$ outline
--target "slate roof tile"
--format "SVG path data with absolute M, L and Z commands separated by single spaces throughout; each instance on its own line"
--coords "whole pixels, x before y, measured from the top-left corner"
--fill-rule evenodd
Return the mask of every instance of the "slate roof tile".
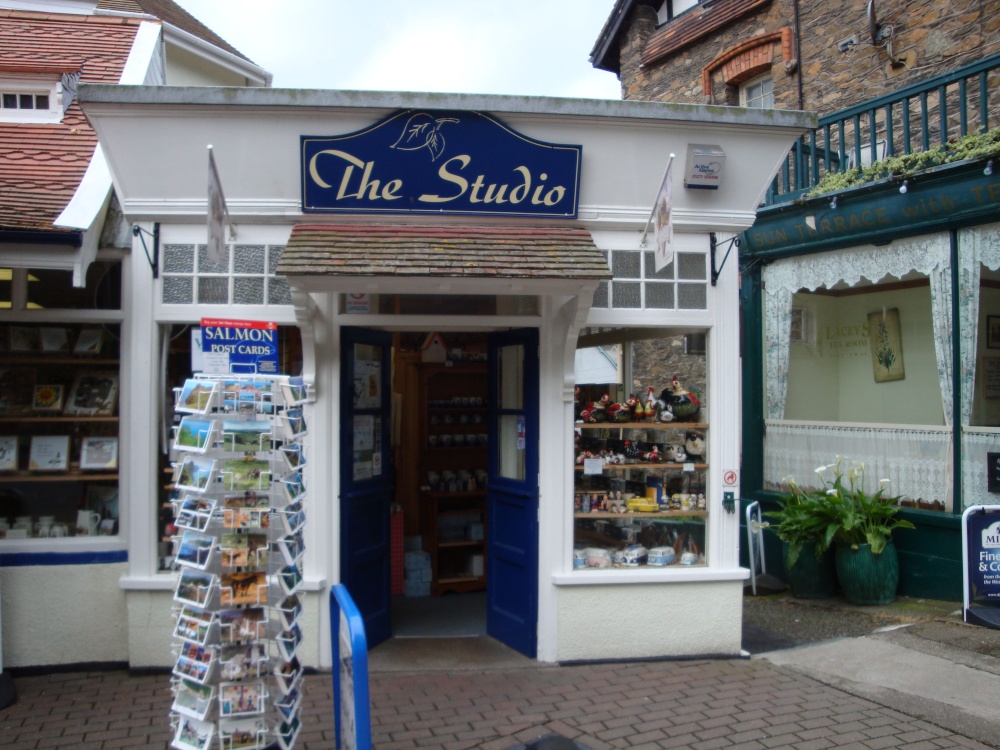
M 534 279 L 547 278 L 607 280 L 612 277 L 605 258 L 596 247 L 588 230 L 571 227 L 458 227 L 450 226 L 301 224 L 295 226 L 276 270 L 279 275 L 310 275 Z
M 52 224 L 72 197 L 86 171 L 97 143 L 96 135 L 87 122 L 78 104 L 74 100 L 59 123 L 0 123 L 0 230 L 62 231 Z M 44 73 L 53 81 L 62 73 L 80 73 L 80 80 L 86 82 L 115 83 L 119 81 L 140 23 L 138 19 L 0 10 L 0 75 L 29 72 Z

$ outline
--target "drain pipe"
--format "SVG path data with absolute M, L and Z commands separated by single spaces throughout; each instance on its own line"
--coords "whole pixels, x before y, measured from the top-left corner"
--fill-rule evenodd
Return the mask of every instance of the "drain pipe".
M 794 0 L 793 5 L 793 19 L 795 43 L 795 53 L 797 65 L 798 110 L 802 111 L 804 107 L 803 77 L 803 69 L 801 47 L 800 19 L 799 12 L 799 0 Z

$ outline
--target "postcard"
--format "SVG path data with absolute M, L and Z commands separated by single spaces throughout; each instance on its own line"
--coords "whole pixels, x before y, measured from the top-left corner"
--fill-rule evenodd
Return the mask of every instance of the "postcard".
M 252 490 L 260 492 L 265 492 L 269 490 L 271 482 L 270 462 L 265 461 L 238 459 L 229 459 L 220 461 L 219 470 L 223 480 L 223 488 L 227 491 L 241 491 Z
M 282 750 L 291 750 L 295 743 L 301 727 L 300 720 L 297 715 L 294 715 L 286 721 L 281 722 L 277 729 L 277 735 L 279 744 Z
M 264 712 L 266 692 L 262 681 L 245 683 L 223 684 L 219 686 L 219 713 L 221 719 L 257 715 Z
M 296 502 L 288 506 L 281 512 L 281 516 L 284 528 L 287 534 L 293 534 L 299 530 L 303 525 L 305 521 L 305 514 L 302 508 L 301 500 L 297 500 Z
M 282 393 L 286 405 L 299 405 L 308 402 L 308 388 L 301 376 L 288 377 L 288 381 L 281 384 Z
M 219 612 L 220 626 L 220 636 L 223 644 L 232 644 L 265 638 L 267 622 L 264 608 L 254 608 L 223 610 Z
M 297 624 L 286 630 L 277 637 L 276 641 L 283 659 L 289 661 L 294 658 L 298 648 L 302 641 L 303 636 L 300 628 Z
M 216 424 L 215 420 L 200 418 L 192 416 L 183 417 L 177 430 L 174 442 L 174 448 L 179 451 L 189 451 L 203 454 L 211 444 L 211 438 Z
M 11 352 L 38 352 L 40 349 L 40 336 L 38 328 L 30 327 L 11 326 L 9 329 L 9 346 Z
M 17 436 L 0 436 L 0 471 L 16 471 L 18 468 L 18 440 Z
M 57 436 L 46 436 L 34 435 L 31 439 L 28 470 L 41 471 L 65 471 L 68 467 L 69 443 L 69 435 Z
M 222 425 L 222 449 L 226 451 L 250 453 L 271 450 L 271 425 L 269 421 L 251 420 L 225 420 Z
M 237 750 L 253 748 L 264 748 L 268 741 L 269 730 L 265 719 L 246 719 L 229 722 L 220 725 L 220 744 L 226 750 Z
M 235 508 L 223 510 L 223 527 L 229 529 L 259 529 L 266 530 L 269 526 L 270 509 L 257 509 Z
M 79 333 L 73 348 L 73 353 L 80 355 L 95 355 L 100 353 L 103 341 L 103 331 L 99 328 L 83 328 Z
M 200 645 L 206 645 L 211 627 L 215 620 L 215 615 L 210 612 L 204 612 L 184 606 L 178 616 L 174 631 L 174 636 L 181 639 L 194 642 Z
M 300 560 L 304 552 L 304 542 L 300 532 L 286 536 L 277 541 L 277 545 L 285 561 L 289 565 L 294 565 Z
M 215 691 L 213 686 L 202 685 L 185 679 L 181 679 L 175 689 L 175 698 L 172 706 L 172 710 L 182 715 L 200 720 L 204 720 L 212 706 Z
M 64 413 L 75 416 L 113 416 L 115 409 L 118 391 L 118 374 L 111 372 L 80 373 L 75 379 L 66 402 Z
M 201 608 L 207 606 L 215 579 L 213 575 L 190 568 L 185 567 L 181 571 L 174 598 L 181 603 L 188 603 Z
M 283 590 L 288 596 L 296 593 L 301 585 L 302 581 L 302 573 L 296 565 L 289 565 L 279 571 L 278 578 Z
M 211 663 L 202 661 L 184 656 L 182 656 L 177 659 L 172 672 L 179 677 L 189 679 L 201 684 L 208 682 L 211 677 Z
M 199 721 L 190 717 L 182 716 L 178 725 L 173 741 L 172 746 L 181 750 L 209 750 L 215 729 L 215 723 Z
M 222 647 L 220 654 L 221 678 L 227 681 L 233 681 L 262 676 L 269 660 L 266 647 L 262 642 L 242 645 Z
M 261 605 L 267 603 L 267 577 L 265 571 L 251 571 L 247 572 L 222 573 L 220 587 L 222 605 L 228 607 Z
M 185 531 L 181 539 L 176 558 L 178 563 L 186 566 L 193 567 L 203 571 L 209 563 L 215 543 L 215 537 L 211 535 L 206 535 L 191 531 Z
M 80 469 L 118 469 L 118 450 L 119 442 L 117 437 L 87 436 L 81 440 Z
M 266 534 L 227 533 L 222 535 L 220 543 L 222 564 L 226 568 L 247 567 L 261 567 L 267 564 L 268 539 Z
M 215 501 L 211 499 L 204 499 L 200 495 L 190 494 L 185 494 L 181 499 L 175 522 L 178 527 L 187 528 L 197 531 L 204 531 L 207 527 L 215 508 Z
M 276 678 L 276 682 L 283 695 L 288 695 L 297 688 L 298 683 L 302 675 L 302 668 L 297 657 L 293 657 L 292 659 L 275 668 L 274 673 Z
M 301 407 L 284 411 L 281 415 L 281 419 L 290 438 L 295 439 L 305 435 L 307 431 L 304 417 Z
M 249 490 L 236 494 L 226 495 L 224 499 L 224 507 L 228 509 L 250 508 L 263 509 L 270 507 L 270 497 L 265 493 L 260 493 Z
M 223 402 L 226 411 L 240 413 L 269 413 L 273 410 L 272 399 L 272 380 L 249 376 L 244 378 L 228 378 L 223 380 L 221 387 Z
M 180 391 L 174 409 L 179 412 L 202 414 L 207 414 L 213 406 L 213 398 L 215 394 L 217 385 L 215 380 L 187 379 Z
M 274 704 L 279 710 L 283 720 L 288 720 L 296 716 L 298 710 L 301 704 L 302 697 L 301 692 L 294 688 L 286 694 L 279 697 Z
M 302 444 L 294 443 L 286 444 L 281 447 L 282 454 L 289 471 L 293 471 L 305 465 L 305 461 Z
M 290 595 L 278 605 L 278 609 L 281 616 L 282 623 L 285 629 L 291 629 L 297 622 L 302 610 L 302 606 L 300 601 L 296 595 Z
M 70 340 L 68 328 L 54 328 L 44 327 L 39 329 L 40 337 L 41 351 L 51 353 L 68 352 L 70 348 Z
M 177 479 L 175 483 L 178 488 L 202 492 L 209 488 L 210 482 L 215 472 L 216 464 L 215 460 L 190 455 L 186 455 L 183 459 Z
M 32 406 L 33 411 L 40 412 L 59 412 L 63 409 L 64 389 L 62 385 L 54 384 L 49 385 L 36 385 L 34 388 Z
M 304 494 L 304 487 L 302 479 L 302 473 L 297 471 L 280 480 L 288 503 L 293 503 Z

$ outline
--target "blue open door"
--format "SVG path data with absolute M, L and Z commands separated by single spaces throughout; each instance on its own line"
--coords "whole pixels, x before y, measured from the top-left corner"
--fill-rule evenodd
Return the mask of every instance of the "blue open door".
M 342 328 L 342 369 L 340 411 L 340 559 L 341 581 L 347 588 L 364 621 L 369 649 L 391 637 L 390 560 L 390 505 L 395 490 L 390 458 L 391 422 L 391 335 L 384 332 L 355 328 Z
M 535 657 L 537 648 L 538 573 L 538 490 L 539 386 L 538 333 L 533 328 L 491 334 L 488 341 L 490 454 L 487 493 L 487 631 L 489 635 L 527 656 Z

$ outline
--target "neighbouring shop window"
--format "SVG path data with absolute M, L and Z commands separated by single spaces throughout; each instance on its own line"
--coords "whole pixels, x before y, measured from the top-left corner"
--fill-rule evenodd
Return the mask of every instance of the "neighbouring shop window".
M 694 252 L 676 252 L 673 261 L 660 270 L 656 271 L 654 253 L 650 251 L 622 250 L 603 250 L 614 277 L 611 282 L 601 282 L 594 294 L 593 308 L 609 309 L 707 310 L 708 288 L 707 253 Z
M 163 419 L 168 428 L 166 432 L 167 444 L 161 452 L 160 471 L 162 476 L 169 478 L 171 470 L 171 462 L 177 458 L 170 451 L 173 441 L 173 428 L 179 425 L 182 415 L 173 413 L 175 389 L 180 388 L 194 374 L 191 367 L 191 332 L 198 324 L 175 324 L 163 327 L 162 334 L 168 338 L 167 353 Z M 171 502 L 172 491 L 165 480 L 156 499 L 156 514 L 158 518 L 159 568 L 163 572 L 172 570 L 176 529 L 174 525 L 174 512 Z M 298 375 L 302 373 L 303 359 L 301 333 L 297 326 L 278 326 L 278 370 L 280 374 Z
M 167 244 L 163 246 L 161 298 L 162 304 L 183 305 L 207 304 L 222 305 L 290 305 L 291 299 L 287 279 L 273 275 L 284 247 L 280 245 L 229 245 L 221 263 L 209 257 L 206 245 L 180 244 Z
M 869 492 L 882 478 L 891 481 L 889 492 L 904 505 L 942 511 L 951 508 L 951 319 L 950 270 L 941 264 L 949 249 L 944 235 L 909 247 L 902 243 L 893 253 L 867 248 L 778 261 L 765 270 L 765 378 L 766 388 L 765 487 L 783 490 L 791 478 L 802 487 L 819 487 L 816 469 L 844 457 L 865 465 Z
M 65 538 L 112 537 L 119 535 L 119 492 L 120 312 L 120 264 L 102 262 L 90 265 L 85 289 L 72 287 L 72 272 L 38 269 L 0 269 L 3 296 L 0 312 L 0 546 L 22 540 L 33 548 L 64 544 Z M 30 309 L 32 319 L 6 317 L 13 306 L 19 313 Z

